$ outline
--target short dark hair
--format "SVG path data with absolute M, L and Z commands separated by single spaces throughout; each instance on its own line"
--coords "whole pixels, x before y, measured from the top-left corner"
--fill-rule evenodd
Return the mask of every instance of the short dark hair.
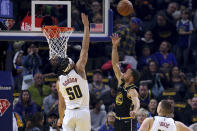
M 169 102 L 166 100 L 161 100 L 160 103 L 161 109 L 163 114 L 167 116 L 173 113 L 174 111 L 174 109 L 170 102 Z
M 140 77 L 140 73 L 135 69 L 131 69 L 132 73 L 131 73 L 134 79 L 134 83 L 137 83 L 139 81 Z
M 67 58 L 58 58 L 57 71 L 57 75 L 59 76 L 63 74 L 65 74 L 67 73 L 62 70 L 64 70 L 68 67 L 69 63 L 69 59 Z

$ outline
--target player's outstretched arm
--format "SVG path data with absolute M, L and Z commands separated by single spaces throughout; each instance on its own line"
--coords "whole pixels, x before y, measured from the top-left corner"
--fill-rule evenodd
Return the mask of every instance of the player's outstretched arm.
M 89 31 L 89 23 L 88 16 L 83 13 L 81 13 L 82 22 L 84 25 L 84 34 L 82 44 L 82 48 L 80 53 L 80 57 L 76 64 L 76 69 L 78 74 L 79 73 L 85 80 L 86 78 L 85 71 L 85 67 L 87 62 L 88 56 L 88 52 L 90 39 L 89 34 L 90 36 Z
M 58 92 L 59 102 L 58 106 L 59 118 L 57 125 L 57 126 L 61 126 L 63 121 L 64 116 L 64 112 L 66 107 L 64 99 L 60 91 L 59 90 L 59 81 L 57 81 L 56 87 Z
M 149 131 L 150 129 L 150 124 L 153 119 L 154 118 L 146 118 L 143 122 L 138 131 Z
M 115 75 L 118 81 L 118 85 L 122 84 L 121 83 L 121 75 L 122 75 L 119 64 L 118 48 L 118 44 L 119 44 L 121 39 L 118 35 L 118 34 L 115 33 L 110 37 L 112 41 L 112 64 Z
M 175 121 L 175 124 L 177 128 L 177 131 L 192 131 L 192 129 L 191 129 L 185 125 L 181 122 L 177 121 Z
M 130 116 L 133 117 L 135 117 L 136 112 L 139 110 L 140 106 L 140 101 L 139 100 L 137 91 L 134 89 L 130 89 L 128 93 L 128 95 L 132 101 L 132 102 L 134 106 L 133 110 L 130 112 Z

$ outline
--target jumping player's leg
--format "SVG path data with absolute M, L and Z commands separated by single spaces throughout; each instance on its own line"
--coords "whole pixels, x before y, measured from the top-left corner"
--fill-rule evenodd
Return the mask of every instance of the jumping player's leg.
M 65 110 L 65 115 L 63 120 L 63 124 L 62 125 L 63 131 L 75 131 L 75 125 L 76 127 L 75 122 L 76 119 L 73 117 L 74 115 L 72 111 L 67 110 L 66 112 Z
M 78 114 L 78 118 L 76 122 L 76 127 L 75 131 L 90 131 L 91 129 L 91 127 L 90 114 L 89 110 L 84 110 L 80 111 L 80 113 Z

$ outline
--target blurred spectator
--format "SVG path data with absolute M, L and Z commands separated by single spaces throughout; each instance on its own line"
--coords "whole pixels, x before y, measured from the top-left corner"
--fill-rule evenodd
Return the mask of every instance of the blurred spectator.
M 22 62 L 23 52 L 22 50 L 18 51 L 17 51 L 14 57 L 13 62 L 14 67 L 13 71 L 14 81 L 14 91 L 19 92 L 20 92 L 22 86 L 23 76 L 22 74 L 23 70 Z
M 93 1 L 91 5 L 91 11 L 89 17 L 92 19 L 90 19 L 91 21 L 96 14 L 100 14 L 101 16 L 102 12 L 102 8 L 101 3 L 100 3 L 97 1 Z
M 52 82 L 50 85 L 51 89 L 51 94 L 45 97 L 43 101 L 43 103 L 44 111 L 46 115 L 52 112 L 58 113 L 58 93 L 56 87 L 56 82 Z
M 169 79 L 169 83 L 170 85 L 169 86 L 175 90 L 179 96 L 180 101 L 184 100 L 185 95 L 187 90 L 189 86 L 189 83 L 184 73 L 180 71 L 178 67 L 177 66 L 173 66 L 175 67 L 171 68 L 169 76 L 170 77 Z
M 156 46 L 154 40 L 153 39 L 152 32 L 149 30 L 147 30 L 146 32 L 145 30 L 144 37 L 142 37 L 140 41 L 136 43 L 136 50 L 135 48 L 137 57 L 143 56 L 141 55 L 142 51 L 141 51 L 143 47 L 149 47 L 151 55 L 153 52 L 154 54 L 156 50 L 155 47 Z
M 39 49 L 38 49 L 36 45 L 32 43 L 28 49 L 27 48 L 28 55 L 26 56 L 24 56 L 23 61 L 23 66 L 24 68 L 23 75 L 29 74 L 33 73 L 31 74 L 35 74 L 41 71 L 39 70 L 41 69 L 39 69 L 42 64 L 42 62 L 40 56 L 38 54 Z
M 26 119 L 32 115 L 37 112 L 37 108 L 36 104 L 32 101 L 32 98 L 30 92 L 27 90 L 22 90 L 19 97 L 19 101 L 15 104 L 14 108 L 14 112 L 18 113 L 20 117 L 21 115 L 23 122 L 26 122 Z
M 197 75 L 194 79 L 193 83 L 192 83 L 190 88 L 187 94 L 187 100 L 188 104 L 192 105 L 191 104 L 191 100 L 195 95 L 196 97 L 197 91 Z
M 58 59 L 57 57 L 54 58 L 49 60 L 51 61 L 45 65 L 47 66 L 44 66 L 43 71 L 42 72 L 44 77 L 54 77 L 57 75 L 54 73 L 57 69 Z
M 49 115 L 47 117 L 47 125 L 45 126 L 45 130 L 50 131 L 60 131 L 59 127 L 57 126 L 58 116 L 56 113 L 51 113 L 53 112 L 49 113 Z
M 34 81 L 33 85 L 28 88 L 28 89 L 32 96 L 32 99 L 38 107 L 40 109 L 41 109 L 44 97 L 48 96 L 49 95 L 51 90 L 49 86 L 45 85 L 44 86 L 43 75 L 41 73 L 37 73 L 37 75 L 36 73 L 34 77 Z
M 97 99 L 97 101 L 95 101 L 96 103 L 95 102 L 93 108 L 90 112 L 91 118 L 91 130 L 94 131 L 99 131 L 99 130 L 104 123 L 105 123 L 106 115 L 106 111 L 102 111 L 101 108 L 102 103 L 103 105 L 103 101 L 101 99 Z
M 129 23 L 130 24 L 125 27 L 120 28 L 120 30 L 116 32 L 120 35 L 121 39 L 121 43 L 119 47 L 120 48 L 124 51 L 124 54 L 130 56 L 134 56 L 136 55 L 135 51 L 136 39 L 136 34 L 139 30 L 142 23 L 140 19 L 136 17 L 132 17 Z
M 135 3 L 134 4 L 136 16 L 138 16 L 143 22 L 143 26 L 145 29 L 149 27 L 150 27 L 150 23 L 152 19 L 154 16 L 154 9 L 151 3 L 150 4 L 150 0 L 149 1 L 145 0 L 135 0 Z
M 115 121 L 114 112 L 108 112 L 106 119 L 104 126 L 103 124 L 99 131 L 114 131 L 114 127 Z
M 95 23 L 103 23 L 102 16 L 100 13 L 97 13 L 97 15 L 96 13 L 92 19 L 92 22 Z
M 97 98 L 100 98 L 101 95 L 107 91 L 111 90 L 110 89 L 109 86 L 103 83 L 102 80 L 103 79 L 102 72 L 100 69 L 96 69 L 93 73 L 93 82 L 89 84 L 89 89 L 91 93 L 95 94 Z
M 197 122 L 197 97 L 193 97 L 191 103 L 191 109 L 186 110 L 184 114 L 184 120 L 185 122 L 184 123 L 189 126 L 190 125 Z
M 169 23 L 164 13 L 165 12 L 159 12 L 157 15 L 157 16 L 155 20 L 155 26 L 154 24 L 152 28 L 151 31 L 152 29 L 154 39 L 156 43 L 156 48 L 155 46 L 156 50 L 157 50 L 159 46 L 159 42 L 160 43 L 163 41 L 168 41 L 174 45 L 175 43 L 176 45 L 177 33 L 175 24 Z
M 106 111 L 108 112 L 110 110 L 108 109 L 111 104 L 115 101 L 116 93 L 116 88 L 115 87 L 111 87 L 110 90 L 107 91 L 100 96 L 100 99 L 102 99 L 105 106 Z
M 77 31 L 80 30 L 81 31 L 83 26 L 80 20 L 79 22 L 79 20 L 81 17 L 80 13 L 78 9 L 74 9 L 74 11 L 73 9 L 71 13 L 73 14 L 71 14 L 72 20 L 71 25 L 72 23 L 71 27 L 75 27 L 73 28 Z M 65 20 L 66 22 L 68 21 L 66 20 Z M 60 24 L 59 23 L 59 25 L 60 25 Z M 63 26 L 62 25 L 62 27 L 63 27 Z M 64 27 L 65 27 L 65 26 L 64 25 Z
M 143 72 L 142 71 L 141 80 L 147 81 L 149 89 L 151 89 L 153 95 L 158 98 L 162 92 L 163 92 L 166 87 L 167 89 L 167 79 L 165 75 L 161 72 L 159 70 L 156 62 L 154 61 L 150 61 L 149 64 L 148 70 Z
M 172 2 L 170 3 L 169 3 L 167 8 L 164 12 L 164 13 L 166 17 L 168 22 L 175 25 L 175 21 L 176 22 L 173 16 L 173 14 L 177 9 L 177 3 L 176 2 Z
M 173 18 L 177 21 L 180 20 L 181 16 L 181 12 L 184 10 L 186 10 L 186 6 L 182 4 L 178 5 L 177 3 L 177 7 L 178 7 L 176 11 L 172 14 Z
M 174 66 L 177 66 L 176 58 L 174 54 L 169 52 L 171 48 L 171 44 L 169 42 L 165 41 L 164 41 L 162 42 L 161 42 L 159 50 L 159 52 L 157 52 L 154 54 L 158 62 L 159 67 L 163 67 L 170 68 Z
M 146 46 L 142 47 L 141 51 L 142 49 L 142 55 L 139 59 L 138 61 L 139 61 L 137 66 L 139 70 L 148 70 L 148 66 L 149 62 L 154 60 L 155 61 L 156 61 L 156 57 L 153 55 L 151 55 L 151 51 L 149 46 Z
M 184 122 L 184 118 L 183 113 L 186 109 L 186 105 L 183 100 L 182 103 L 178 103 L 177 101 L 176 104 L 173 97 L 168 97 L 167 100 L 172 106 L 174 109 L 173 118 L 174 120 Z
M 31 85 L 33 81 L 33 75 L 41 71 L 39 70 L 41 69 L 39 69 L 42 64 L 42 62 L 40 56 L 38 55 L 38 51 L 39 51 L 37 47 L 35 46 L 37 45 L 31 44 L 29 48 L 27 49 L 28 55 L 23 57 L 22 64 L 24 68 L 23 69 L 23 76 L 24 74 L 23 79 L 22 90 L 27 89 L 30 85 L 31 87 Z
M 184 9 L 181 13 L 181 20 L 178 21 L 176 25 L 177 27 L 178 35 L 179 33 L 178 39 L 176 51 L 176 54 L 177 60 L 180 66 L 182 66 L 186 67 L 188 63 L 189 51 L 190 37 L 192 33 L 193 29 L 193 25 L 191 21 L 189 19 L 189 11 L 185 10 Z
M 43 130 L 44 126 L 43 128 L 44 120 L 44 115 L 40 112 L 38 112 L 34 114 L 31 120 L 31 122 L 29 128 L 28 127 L 27 131 L 43 131 L 44 129 Z
M 151 90 L 148 89 L 148 87 L 147 83 L 143 83 L 141 80 L 139 88 L 139 93 L 140 107 L 143 108 L 147 109 L 148 107 L 148 105 L 152 97 L 153 97 L 151 93 Z
M 146 109 L 142 108 L 141 108 L 137 111 L 136 115 L 138 123 L 137 121 L 137 131 L 139 129 L 142 123 L 145 119 L 145 118 L 149 117 L 149 113 Z
M 157 106 L 158 104 L 157 99 L 152 98 L 149 103 L 148 106 L 148 111 L 150 112 L 150 116 L 155 117 L 153 116 L 157 116 Z

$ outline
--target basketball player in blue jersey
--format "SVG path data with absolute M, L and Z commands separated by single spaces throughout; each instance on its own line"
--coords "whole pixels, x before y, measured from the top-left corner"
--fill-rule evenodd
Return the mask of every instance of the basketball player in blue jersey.
M 139 72 L 133 69 L 129 69 L 124 73 L 121 72 L 119 65 L 118 46 L 119 43 L 121 38 L 117 35 L 119 34 L 113 34 L 111 37 L 113 46 L 112 47 L 112 64 L 115 75 L 118 81 L 118 86 L 115 104 L 115 119 L 116 117 L 115 124 L 115 131 L 136 131 L 137 129 L 136 124 L 137 126 L 137 121 L 135 117 L 137 117 L 135 115 L 138 110 L 140 106 L 140 102 L 138 98 L 138 94 L 136 90 L 137 87 L 133 84 L 139 80 Z
M 88 84 L 86 76 L 85 68 L 87 61 L 88 57 L 89 41 L 90 41 L 89 34 L 89 25 L 88 16 L 87 16 L 83 13 L 81 14 L 83 25 L 84 23 L 84 34 L 82 44 L 82 48 L 80 53 L 80 57 L 76 64 L 69 58 L 59 58 L 58 67 L 58 72 L 59 80 L 57 83 L 57 87 L 59 98 L 59 115 L 58 126 L 62 125 L 63 129 L 63 131 L 90 131 L 91 127 L 90 122 L 89 101 L 89 93 Z

